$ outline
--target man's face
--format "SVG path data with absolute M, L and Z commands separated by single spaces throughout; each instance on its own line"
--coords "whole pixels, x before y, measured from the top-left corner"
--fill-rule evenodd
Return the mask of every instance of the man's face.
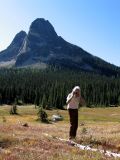
M 80 90 L 78 89 L 76 89 L 74 93 L 75 96 L 78 97 L 80 96 Z

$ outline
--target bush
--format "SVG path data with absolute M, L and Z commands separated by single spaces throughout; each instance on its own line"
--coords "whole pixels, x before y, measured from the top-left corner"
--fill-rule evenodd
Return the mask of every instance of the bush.
M 44 109 L 42 108 L 44 107 L 39 107 L 38 115 L 38 119 L 42 122 L 48 122 L 48 116 Z
M 81 134 L 87 134 L 87 128 L 83 127 L 81 132 L 83 133 Z
M 14 104 L 12 107 L 11 105 L 10 114 L 15 115 L 19 114 L 17 112 L 17 105 Z

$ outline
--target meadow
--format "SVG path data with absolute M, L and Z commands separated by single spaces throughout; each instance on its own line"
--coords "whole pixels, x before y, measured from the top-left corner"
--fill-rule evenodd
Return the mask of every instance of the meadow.
M 0 106 L 0 160 L 114 160 L 114 157 L 108 157 L 98 152 L 93 152 L 79 149 L 64 142 L 58 140 L 56 137 L 59 137 L 64 139 L 68 139 L 69 127 L 69 121 L 68 112 L 65 110 L 46 110 L 49 120 L 50 120 L 53 114 L 58 114 L 58 113 L 64 117 L 63 121 L 54 122 L 48 123 L 50 124 L 42 123 L 36 119 L 38 119 L 37 113 L 39 109 L 35 109 L 35 106 L 33 105 L 18 106 L 18 115 L 10 115 L 9 112 L 11 106 L 5 105 Z M 76 142 L 85 145 L 90 145 L 91 147 L 98 148 L 106 150 L 106 149 L 111 151 L 120 153 L 120 107 L 102 108 L 88 108 L 82 107 L 79 111 L 79 126 L 77 134 Z M 23 126 L 26 122 L 28 125 L 27 127 Z M 49 134 L 51 136 L 45 136 Z

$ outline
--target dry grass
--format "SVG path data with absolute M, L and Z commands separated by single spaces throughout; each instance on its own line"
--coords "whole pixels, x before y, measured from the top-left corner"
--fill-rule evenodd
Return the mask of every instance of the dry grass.
M 51 119 L 51 115 L 57 112 L 64 116 L 64 120 L 60 122 L 49 124 L 43 124 L 37 121 L 36 122 L 37 116 L 37 110 L 32 106 L 24 106 L 18 108 L 19 115 L 13 116 L 9 114 L 10 106 L 1 106 L 0 109 L 0 160 L 57 160 L 113 160 L 114 158 L 107 157 L 97 152 L 84 151 L 77 148 L 71 146 L 65 143 L 58 141 L 55 137 L 59 137 L 68 139 L 69 125 L 69 120 L 68 116 L 67 111 L 59 111 L 55 110 L 51 111 L 46 111 Z M 90 144 L 95 147 L 106 149 L 114 151 L 119 151 L 120 145 L 120 118 L 119 116 L 120 112 L 120 108 L 94 109 L 82 108 L 79 113 L 79 127 L 77 137 L 77 142 L 84 144 Z M 23 123 L 28 123 L 29 127 L 22 126 Z M 45 132 L 53 137 L 51 138 L 45 136 Z

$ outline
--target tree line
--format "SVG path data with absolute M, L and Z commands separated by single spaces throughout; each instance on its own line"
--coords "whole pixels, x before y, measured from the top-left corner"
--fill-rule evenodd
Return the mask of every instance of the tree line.
M 81 93 L 85 100 L 88 107 L 96 106 L 99 106 L 120 105 L 120 78 L 118 77 L 108 77 L 103 75 L 99 75 L 92 73 L 83 72 L 77 71 L 61 70 L 55 69 L 57 68 L 51 69 L 41 70 L 37 69 L 33 69 L 27 68 L 29 69 L 0 69 L 0 103 L 3 104 L 13 104 L 16 98 L 19 103 L 29 104 L 33 104 L 42 106 L 44 108 L 56 108 L 63 109 L 63 107 L 66 103 L 66 98 L 67 96 L 71 91 L 74 86 L 79 85 L 81 88 Z

